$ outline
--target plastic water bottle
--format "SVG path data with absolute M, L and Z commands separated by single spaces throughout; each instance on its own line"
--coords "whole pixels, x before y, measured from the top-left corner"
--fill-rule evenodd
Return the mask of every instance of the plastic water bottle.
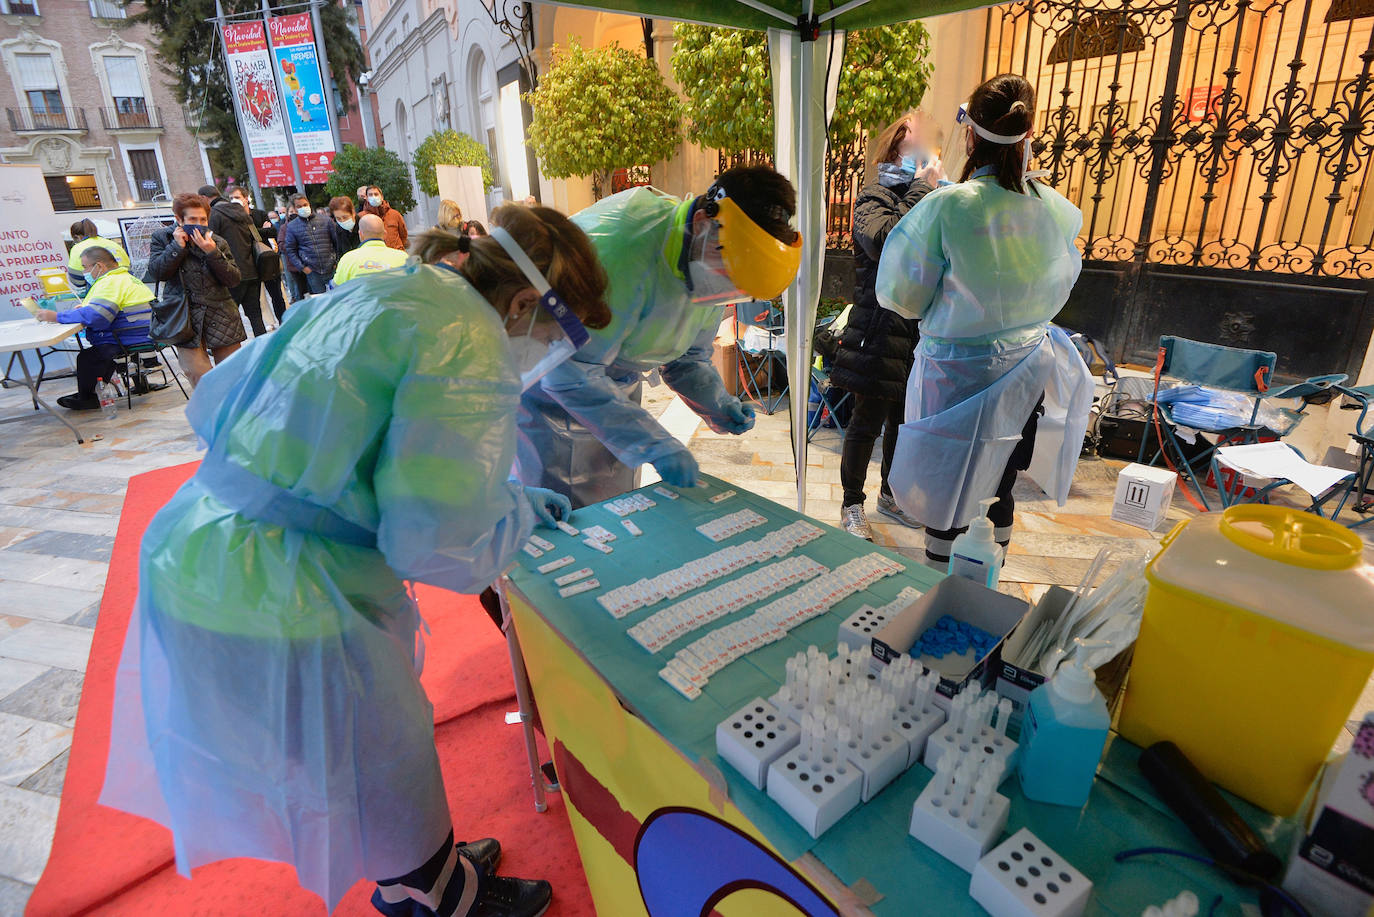
M 96 389 L 102 412 L 106 419 L 115 419 L 117 412 L 118 391 L 115 386 L 100 378 Z

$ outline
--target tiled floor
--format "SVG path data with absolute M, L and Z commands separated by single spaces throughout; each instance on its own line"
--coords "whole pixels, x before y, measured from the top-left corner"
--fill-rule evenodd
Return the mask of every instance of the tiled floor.
M 83 676 L 124 493 L 131 475 L 197 459 L 196 441 L 183 416 L 184 398 L 173 388 L 138 399 L 132 413 L 122 409 L 113 421 L 92 413 L 78 416 L 88 442 L 78 446 L 65 427 L 46 415 L 32 413 L 23 390 L 0 390 L 0 418 L 27 412 L 26 420 L 0 427 L 0 917 L 19 914 L 47 859 Z M 1029 482 L 1018 484 L 1018 528 L 1003 574 L 1003 589 L 1035 599 L 1051 584 L 1076 585 L 1100 547 L 1150 551 L 1157 540 L 1138 529 L 1109 520 L 1118 463 L 1094 460 L 1082 462 L 1068 506 L 1057 508 Z M 663 387 L 647 389 L 644 401 L 682 441 L 689 441 L 704 471 L 793 507 L 796 497 L 787 414 L 760 415 L 756 430 L 742 437 L 712 434 Z M 840 513 L 839 440 L 834 432 L 821 431 L 808 457 L 808 513 L 824 521 L 837 522 Z M 915 558 L 921 555 L 920 534 L 878 515 L 869 501 L 877 540 Z M 1169 514 L 1169 524 L 1192 513 L 1180 496 Z M 68 380 L 45 385 L 45 395 L 60 395 L 72 386 Z M 877 493 L 878 467 L 870 466 L 869 494 Z M 1374 692 L 1367 692 L 1363 707 L 1374 706 Z

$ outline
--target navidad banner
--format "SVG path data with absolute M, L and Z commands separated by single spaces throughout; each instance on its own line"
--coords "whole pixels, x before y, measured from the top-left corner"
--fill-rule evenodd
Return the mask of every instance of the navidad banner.
M 253 168 L 260 187 L 277 187 L 294 185 L 294 177 L 290 162 L 284 124 L 280 114 L 273 65 L 268 52 L 263 23 L 259 20 L 229 23 L 224 26 L 224 39 L 234 103 L 238 109 Z
M 296 153 L 303 181 L 307 183 L 324 183 L 332 172 L 332 161 L 336 152 L 331 129 L 330 117 L 322 82 L 322 75 L 310 16 L 307 12 L 268 19 L 278 77 L 287 100 L 286 118 Z

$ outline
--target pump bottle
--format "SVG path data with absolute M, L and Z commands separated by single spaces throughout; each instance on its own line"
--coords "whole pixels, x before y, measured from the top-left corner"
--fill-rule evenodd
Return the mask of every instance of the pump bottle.
M 1075 659 L 1061 665 L 1052 678 L 1031 692 L 1022 728 L 1018 772 L 1023 793 L 1031 800 L 1079 808 L 1087 801 L 1107 737 L 1110 719 L 1105 700 L 1097 689 L 1093 671 Z
M 1002 548 L 996 543 L 994 526 L 986 515 L 988 510 L 998 499 L 994 497 L 980 501 L 981 511 L 980 516 L 972 521 L 967 531 L 957 537 L 953 543 L 947 570 L 948 574 L 961 576 L 979 583 L 990 589 L 996 589 L 1003 561 Z

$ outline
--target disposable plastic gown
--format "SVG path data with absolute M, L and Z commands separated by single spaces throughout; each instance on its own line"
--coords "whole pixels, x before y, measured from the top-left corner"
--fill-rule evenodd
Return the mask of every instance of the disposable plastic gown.
M 152 520 L 142 543 L 139 593 L 118 676 L 103 803 L 156 820 L 173 830 L 179 871 L 226 857 L 249 856 L 294 863 L 301 884 L 321 895 L 331 909 L 354 881 L 402 875 L 423 863 L 444 840 L 451 826 L 433 741 L 432 709 L 419 683 L 418 615 L 403 580 L 414 579 L 465 592 L 479 591 L 504 569 L 532 530 L 533 515 L 517 484 L 507 482 L 515 451 L 514 414 L 521 389 L 497 314 L 462 278 L 434 267 L 416 266 L 369 276 L 293 307 L 280 331 L 253 341 L 203 379 L 187 408 L 191 424 L 210 449 L 199 471 Z
M 992 496 L 1024 425 L 1058 366 L 1067 376 L 1062 416 L 1055 411 L 1055 436 L 1047 436 L 1045 447 L 1055 452 L 1052 468 L 1041 471 L 1042 486 L 1063 503 L 1076 466 L 1078 449 L 1065 447 L 1076 430 L 1080 441 L 1087 417 L 1082 375 L 1069 362 L 1073 347 L 1062 333 L 1046 334 L 1047 324 L 1063 306 L 1082 266 L 1074 241 L 1082 222 L 1079 211 L 1056 192 L 1035 182 L 1027 195 L 1008 191 L 989 178 L 976 178 L 932 191 L 901 220 L 886 241 L 878 269 L 877 292 L 880 304 L 908 318 L 920 318 L 922 335 L 908 382 L 906 420 L 900 430 L 889 484 L 900 507 L 932 529 L 943 530 L 967 524 L 979 513 L 978 500 Z
M 588 234 L 611 279 L 606 298 L 613 318 L 607 328 L 591 331 L 591 340 L 570 360 L 548 374 L 522 397 L 520 415 L 519 475 L 523 483 L 547 487 L 569 495 L 576 507 L 608 498 L 633 487 L 634 469 L 684 448 L 638 403 L 644 374 L 661 366 L 663 380 L 714 429 L 724 429 L 726 407 L 739 400 L 728 393 L 710 362 L 714 339 L 724 311 L 691 304 L 678 264 L 682 246 L 681 232 L 690 205 L 650 188 L 635 188 L 610 196 L 571 217 Z

